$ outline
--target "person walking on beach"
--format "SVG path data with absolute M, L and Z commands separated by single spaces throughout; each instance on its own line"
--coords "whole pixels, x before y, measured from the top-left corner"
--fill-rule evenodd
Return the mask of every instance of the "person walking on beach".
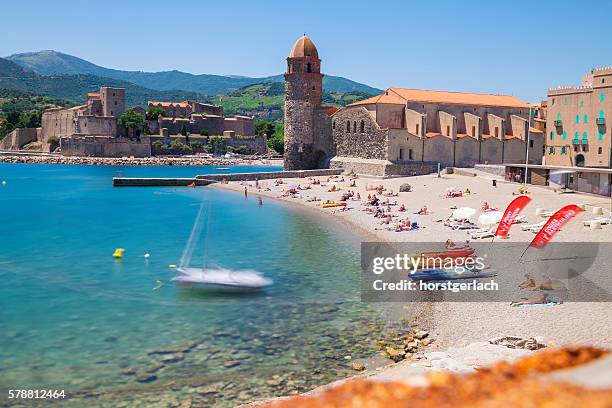
M 245 185 L 244 189 L 244 193 L 245 199 L 247 198 L 248 194 L 247 188 Z
M 258 204 L 258 206 L 262 206 L 263 204 L 263 202 L 261 196 L 258 196 L 257 202 Z

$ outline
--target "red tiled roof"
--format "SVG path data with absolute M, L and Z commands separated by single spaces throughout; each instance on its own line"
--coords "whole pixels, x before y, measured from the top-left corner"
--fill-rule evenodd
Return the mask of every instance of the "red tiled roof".
M 412 89 L 400 88 L 389 88 L 383 94 L 347 105 L 352 106 L 382 103 L 399 104 L 403 105 L 408 102 L 467 105 L 480 106 L 488 106 L 514 108 L 529 108 L 528 104 L 513 96 L 504 95 L 484 94 L 442 91 Z
M 333 114 L 339 110 L 339 108 L 332 106 L 322 106 L 321 109 L 325 111 L 328 116 L 332 116 Z

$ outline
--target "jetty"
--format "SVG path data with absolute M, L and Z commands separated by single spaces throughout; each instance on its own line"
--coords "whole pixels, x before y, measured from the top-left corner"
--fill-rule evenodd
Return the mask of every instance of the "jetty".
M 131 178 L 117 177 L 113 178 L 113 186 L 118 187 L 143 187 L 166 186 L 187 186 L 195 184 L 197 186 L 205 186 L 214 183 L 226 181 L 249 181 L 284 178 L 297 178 L 322 177 L 343 174 L 343 169 L 317 169 L 315 170 L 278 171 L 264 172 L 236 173 L 221 173 L 198 175 L 192 178 Z

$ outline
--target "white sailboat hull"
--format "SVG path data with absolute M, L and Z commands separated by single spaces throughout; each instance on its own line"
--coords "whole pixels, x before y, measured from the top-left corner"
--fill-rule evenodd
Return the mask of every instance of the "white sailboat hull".
M 205 268 L 178 267 L 174 269 L 178 275 L 171 279 L 177 284 L 196 288 L 216 290 L 241 291 L 252 291 L 262 289 L 273 284 L 272 280 L 266 278 L 256 271 L 252 270 L 233 270 L 222 268 Z

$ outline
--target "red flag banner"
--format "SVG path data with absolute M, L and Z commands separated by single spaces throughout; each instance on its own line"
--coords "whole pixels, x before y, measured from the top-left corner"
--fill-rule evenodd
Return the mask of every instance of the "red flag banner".
M 508 233 L 516 218 L 522 211 L 531 200 L 527 195 L 523 195 L 514 199 L 507 207 L 501 220 L 495 233 L 495 237 L 505 237 Z
M 533 248 L 543 249 L 547 244 L 562 227 L 574 217 L 578 214 L 583 211 L 579 206 L 571 204 L 573 205 L 568 205 L 558 210 L 545 224 L 537 234 L 528 247 L 535 247 Z

